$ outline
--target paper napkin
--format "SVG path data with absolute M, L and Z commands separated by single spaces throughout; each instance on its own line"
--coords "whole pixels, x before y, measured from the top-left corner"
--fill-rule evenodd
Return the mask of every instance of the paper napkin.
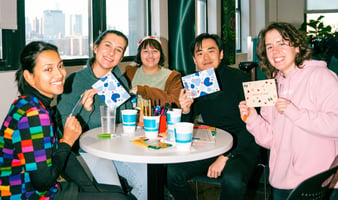
M 247 82 L 243 82 L 243 86 L 245 98 L 248 106 L 251 107 L 274 106 L 276 102 L 278 97 L 277 94 L 275 79 L 266 79 L 268 80 L 253 81 Z
M 214 69 L 212 68 L 213 69 L 209 69 L 194 73 L 194 74 L 187 75 L 182 77 L 182 80 L 184 88 L 190 89 L 188 90 L 193 93 L 195 98 L 209 94 L 216 92 L 220 90 L 216 75 Z
M 124 88 L 121 84 L 112 73 L 110 73 L 104 77 L 100 79 L 94 84 L 93 83 L 92 88 L 94 88 L 98 91 L 98 95 L 100 96 L 107 106 L 113 106 L 117 107 L 121 105 L 123 103 L 130 98 L 129 94 Z

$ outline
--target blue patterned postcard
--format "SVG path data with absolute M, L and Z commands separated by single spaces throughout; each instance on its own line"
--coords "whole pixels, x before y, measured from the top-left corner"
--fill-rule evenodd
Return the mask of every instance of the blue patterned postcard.
M 201 71 L 188 75 L 182 77 L 183 86 L 193 93 L 195 98 L 209 94 L 216 92 L 220 90 L 217 78 L 215 72 L 213 68 Z
M 99 80 L 94 84 L 93 83 L 92 88 L 95 88 L 98 92 L 98 94 L 106 104 L 105 105 L 118 107 L 119 106 L 131 97 L 130 96 L 129 94 L 124 88 L 121 84 L 112 73 L 109 73 L 109 74 Z

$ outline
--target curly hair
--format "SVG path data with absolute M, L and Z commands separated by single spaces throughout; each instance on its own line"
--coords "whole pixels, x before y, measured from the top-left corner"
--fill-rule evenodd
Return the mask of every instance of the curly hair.
M 282 22 L 274 22 L 269 25 L 260 31 L 258 36 L 259 40 L 256 51 L 256 55 L 260 61 L 260 67 L 265 74 L 269 78 L 274 78 L 277 74 L 279 70 L 273 67 L 270 63 L 268 59 L 266 50 L 265 39 L 267 33 L 272 30 L 277 30 L 281 35 L 284 40 L 289 42 L 289 46 L 294 47 L 298 47 L 299 51 L 295 58 L 295 63 L 298 68 L 300 68 L 304 61 L 311 58 L 311 51 L 309 47 L 305 36 L 302 32 L 298 30 L 292 25 L 288 23 Z

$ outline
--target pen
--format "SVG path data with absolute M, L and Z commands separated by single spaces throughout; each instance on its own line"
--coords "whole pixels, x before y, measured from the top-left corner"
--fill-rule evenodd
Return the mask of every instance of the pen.
M 81 95 L 79 99 L 73 108 L 70 114 L 70 116 L 74 116 L 74 114 L 77 108 L 81 105 L 82 105 L 82 102 L 81 101 L 84 95 L 84 93 L 82 94 Z
M 203 125 L 196 125 L 198 126 L 194 126 L 194 128 L 199 129 L 209 129 L 210 127 L 211 126 Z

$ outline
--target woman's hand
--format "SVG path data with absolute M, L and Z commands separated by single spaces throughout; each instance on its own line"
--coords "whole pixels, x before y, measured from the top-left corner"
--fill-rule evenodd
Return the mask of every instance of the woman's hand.
M 63 136 L 62 141 L 66 143 L 71 146 L 74 144 L 74 143 L 78 138 L 81 134 L 82 132 L 82 128 L 79 122 L 76 118 L 75 116 L 69 116 L 66 120 L 64 128 Z
M 182 111 L 183 114 L 189 113 L 190 112 L 190 108 L 193 102 L 194 102 L 193 98 L 194 94 L 191 92 L 185 89 L 181 89 L 179 97 L 179 101 Z
M 287 108 L 290 103 L 293 103 L 288 99 L 282 98 L 278 98 L 275 105 L 276 109 L 277 109 L 278 113 L 283 114 L 284 112 Z
M 255 108 L 249 107 L 248 108 L 247 103 L 246 101 L 242 101 L 239 103 L 239 107 L 241 118 L 245 123 L 247 119 L 247 117 L 249 117 L 251 113 L 256 112 Z
M 137 95 L 138 87 L 139 86 L 135 86 L 131 89 L 130 89 L 129 93 L 132 94 Z
M 210 165 L 208 170 L 207 175 L 210 178 L 218 178 L 221 174 L 225 166 L 228 159 L 229 158 L 222 155 L 218 157 L 215 162 L 214 162 Z
M 84 94 L 82 95 L 84 95 L 81 102 L 82 103 L 84 108 L 88 111 L 92 111 L 92 106 L 94 102 L 94 95 L 97 94 L 97 90 L 95 89 L 88 89 L 90 90 L 86 90 Z

